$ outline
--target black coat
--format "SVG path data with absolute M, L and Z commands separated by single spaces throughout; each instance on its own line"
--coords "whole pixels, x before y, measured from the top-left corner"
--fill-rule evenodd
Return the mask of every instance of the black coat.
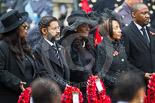
M 125 50 L 123 46 L 124 45 L 121 45 L 119 41 L 112 42 L 112 41 L 107 38 L 106 39 L 102 39 L 104 40 L 99 44 L 97 46 L 97 54 L 96 63 L 97 61 L 96 69 L 97 67 L 96 72 L 100 73 L 98 75 L 101 77 L 106 87 L 111 88 L 113 87 L 116 79 L 118 77 L 123 73 L 128 70 L 129 70 L 127 62 L 128 62 L 126 56 Z M 114 56 L 114 52 L 117 51 L 118 53 L 118 55 Z
M 20 82 L 23 81 L 23 82 L 28 81 L 24 78 L 26 78 L 26 76 L 24 72 L 24 65 L 15 58 L 15 56 L 9 48 L 8 42 L 7 44 L 5 41 L 1 40 L 0 43 L 0 99 L 1 103 L 17 103 L 18 98 L 21 92 L 20 87 Z M 37 65 L 34 60 L 35 59 L 30 59 L 29 58 L 33 58 L 29 56 L 28 59 L 29 59 L 31 63 L 33 67 L 33 72 L 32 74 L 34 78 L 36 74 L 36 72 Z M 27 86 L 29 86 L 28 84 Z
M 79 34 L 72 31 L 73 32 L 67 32 L 66 36 L 61 39 L 59 43 L 62 44 L 63 48 L 64 46 L 66 50 L 66 57 L 68 65 L 70 69 L 71 86 L 74 86 L 78 88 L 82 91 L 84 98 L 84 103 L 87 103 L 86 96 L 86 91 L 87 81 L 92 74 L 94 74 L 95 68 L 95 50 L 92 48 L 94 47 L 88 48 L 87 49 L 89 42 L 92 47 L 93 45 L 93 39 L 89 38 L 90 37 L 86 38 L 78 39 Z M 89 62 L 88 58 L 91 59 Z M 85 43 L 85 47 L 84 45 Z
M 94 65 L 95 61 L 95 49 L 94 51 L 93 46 L 91 49 L 87 49 L 86 44 L 87 46 L 87 42 L 91 42 L 89 40 L 85 38 L 81 39 L 76 38 L 77 35 L 78 37 L 78 34 L 70 34 L 70 35 L 65 38 L 65 39 L 60 42 L 66 50 L 66 56 L 67 62 L 71 72 L 71 82 L 78 83 L 85 82 L 89 79 L 90 73 L 91 70 L 93 75 L 94 73 L 94 68 L 95 66 L 90 66 L 92 67 L 88 69 L 90 70 L 86 70 L 85 68 L 89 63 L 86 62 L 86 58 L 85 55 L 87 55 L 83 52 L 89 52 L 92 56 L 92 61 L 89 62 L 93 64 L 91 65 Z M 81 46 L 83 45 L 83 41 L 87 41 L 85 43 L 85 47 Z M 75 84 L 72 85 L 76 86 Z M 70 36 L 72 37 L 69 37 Z
M 115 41 L 113 42 L 107 38 L 103 38 L 102 42 L 99 42 L 101 43 L 97 45 L 96 50 L 97 48 L 96 66 L 95 72 L 98 73 L 99 76 L 102 80 L 106 88 L 106 91 L 109 96 L 114 100 L 112 92 L 113 90 L 116 79 L 124 73 L 131 70 L 133 71 L 137 71 L 137 69 L 132 65 L 128 62 L 126 55 L 125 49 L 123 45 L 122 45 L 120 41 Z M 114 55 L 114 52 L 118 52 L 118 55 Z
M 94 70 L 95 56 L 95 51 L 93 49 L 87 50 L 87 48 L 81 47 L 83 48 L 80 48 L 84 50 L 82 51 L 86 53 L 81 53 L 77 47 L 78 46 L 72 45 L 71 46 L 71 51 L 67 51 L 70 52 L 71 56 L 71 60 L 73 61 L 73 66 L 70 62 L 69 65 L 71 69 L 71 82 L 79 83 L 82 82 L 87 82 L 87 81 L 92 74 L 94 74 Z M 88 63 L 87 64 L 86 55 L 88 55 L 89 52 L 91 56 L 92 56 L 91 61 Z M 89 65 L 90 62 L 91 67 L 90 65 L 89 67 L 91 68 L 86 69 L 85 67 Z M 81 44 L 83 43 L 79 40 L 79 41 Z
M 64 35 L 64 37 L 60 39 L 59 44 L 61 44 L 66 50 L 66 56 L 65 56 L 69 67 L 71 72 L 70 75 L 71 73 L 71 82 L 73 82 L 73 85 L 76 86 L 74 83 L 78 83 L 85 82 L 87 81 L 90 75 L 89 71 L 92 71 L 93 75 L 95 72 L 95 67 L 94 65 L 91 69 L 90 67 L 91 70 L 86 70 L 84 67 L 89 63 L 86 63 L 85 53 L 81 53 L 87 50 L 93 57 L 91 62 L 95 63 L 94 60 L 95 62 L 95 57 L 96 53 L 94 48 L 93 45 L 94 44 L 93 37 L 92 38 L 89 34 L 89 37 L 81 39 L 78 39 L 79 34 L 74 31 L 67 31 Z M 86 48 L 88 47 L 88 44 L 89 42 L 92 47 L 91 49 Z M 83 45 L 83 41 L 85 41 L 85 47 L 81 46 Z M 77 85 L 78 88 L 81 85 Z
M 43 38 L 42 37 L 35 49 L 34 54 L 39 67 L 38 67 L 37 71 L 38 71 L 41 77 L 49 78 L 56 82 L 60 87 L 62 92 L 63 92 L 66 86 L 66 84 L 69 80 L 70 82 L 70 72 L 68 66 L 66 62 L 65 55 L 65 51 L 63 47 L 56 43 L 58 50 L 60 59 L 60 63 L 58 60 L 55 54 L 53 49 L 47 41 Z
M 142 76 L 144 77 L 144 74 L 147 73 L 151 73 L 155 72 L 155 35 L 152 35 L 150 32 L 150 31 L 154 33 L 155 33 L 155 30 L 149 27 L 147 27 L 147 32 L 149 36 L 150 40 L 150 47 L 148 47 L 145 41 L 145 40 L 140 32 L 134 23 L 135 22 L 131 22 L 129 26 L 122 29 L 123 37 L 123 38 L 125 42 L 125 47 L 129 62 L 139 69 Z

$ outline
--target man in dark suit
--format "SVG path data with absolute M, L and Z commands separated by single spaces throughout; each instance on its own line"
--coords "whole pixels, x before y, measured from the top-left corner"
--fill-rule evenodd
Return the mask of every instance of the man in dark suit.
M 141 3 L 135 3 L 131 8 L 131 13 L 133 20 L 128 26 L 122 29 L 122 31 L 124 39 L 125 47 L 128 58 L 128 59 L 131 63 L 132 64 L 136 67 L 141 71 L 140 74 L 147 80 L 149 80 L 151 75 L 155 72 L 155 33 L 154 35 L 155 31 L 153 28 L 147 26 L 148 22 L 149 24 L 150 17 L 149 10 L 147 6 L 145 4 Z
M 35 49 L 34 54 L 36 58 L 36 60 L 39 66 L 38 71 L 41 77 L 49 78 L 56 82 L 59 85 L 61 89 L 61 91 L 64 91 L 65 88 L 67 83 L 70 79 L 70 73 L 65 57 L 65 51 L 63 47 L 55 42 L 56 40 L 60 38 L 59 34 L 60 32 L 60 28 L 58 22 L 56 18 L 51 16 L 45 16 L 41 18 L 38 24 L 40 31 L 42 35 L 42 37 Z

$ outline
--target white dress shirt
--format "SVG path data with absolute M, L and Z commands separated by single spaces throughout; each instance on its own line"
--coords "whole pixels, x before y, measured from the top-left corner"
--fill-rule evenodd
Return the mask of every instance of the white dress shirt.
M 53 43 L 48 40 L 44 38 L 49 44 L 51 46 L 55 45 L 55 42 Z

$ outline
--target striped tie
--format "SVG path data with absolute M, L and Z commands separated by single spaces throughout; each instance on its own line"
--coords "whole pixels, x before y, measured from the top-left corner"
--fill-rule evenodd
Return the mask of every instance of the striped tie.
M 59 61 L 60 58 L 58 52 L 56 45 L 52 45 L 52 46 L 54 50 L 54 52 L 56 56 L 58 59 Z

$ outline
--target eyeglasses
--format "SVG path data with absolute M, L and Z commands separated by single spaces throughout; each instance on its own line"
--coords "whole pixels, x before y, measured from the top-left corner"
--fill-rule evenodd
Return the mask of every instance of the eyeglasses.
M 55 27 L 51 28 L 47 28 L 47 29 L 56 30 L 58 30 L 56 29 L 60 30 L 60 27 Z
M 27 30 L 29 28 L 27 27 L 29 26 L 26 25 L 22 26 L 22 27 Z

